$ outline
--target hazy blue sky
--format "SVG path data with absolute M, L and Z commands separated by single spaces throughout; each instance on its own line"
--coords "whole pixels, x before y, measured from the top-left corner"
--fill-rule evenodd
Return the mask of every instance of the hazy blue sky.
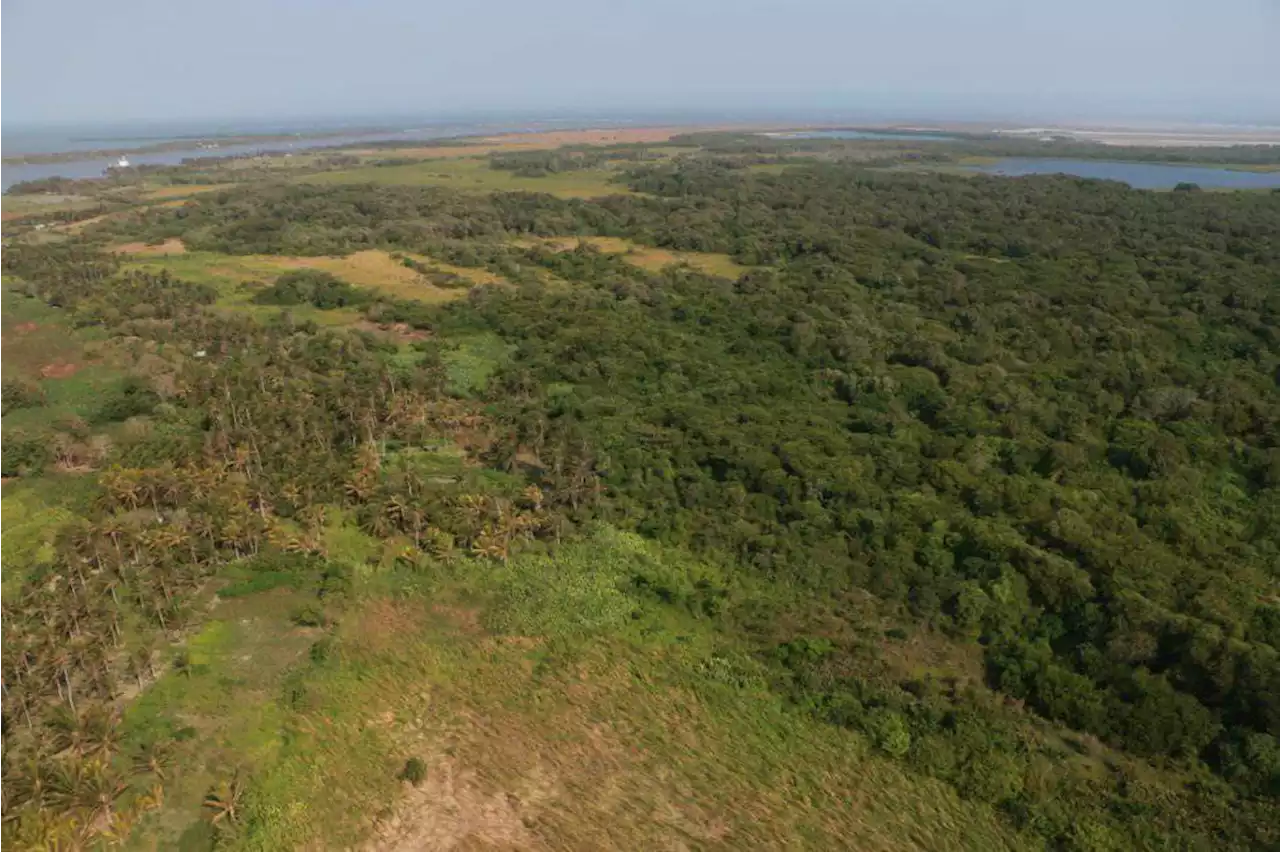
M 470 110 L 587 108 L 601 110 L 804 106 L 896 108 L 926 114 L 980 109 L 1027 119 L 1177 116 L 1280 123 L 1280 0 L 880 0 L 871 3 L 848 0 L 491 0 L 487 2 L 400 0 L 222 0 L 200 3 L 168 0 L 5 0 L 3 8 L 3 118 L 12 124 L 149 119 L 417 114 Z

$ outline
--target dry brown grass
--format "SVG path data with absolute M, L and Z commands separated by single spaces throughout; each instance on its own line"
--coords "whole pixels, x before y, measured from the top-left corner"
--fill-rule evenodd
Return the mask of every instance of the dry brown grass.
M 267 283 L 287 271 L 299 269 L 316 269 L 329 272 L 353 285 L 364 287 L 398 298 L 415 300 L 427 303 L 440 303 L 460 298 L 468 292 L 466 287 L 447 288 L 435 286 L 425 276 L 406 266 L 386 251 L 367 250 L 344 257 L 315 257 L 260 255 L 233 255 L 201 251 L 182 252 L 179 241 L 171 241 L 159 246 L 147 246 L 141 243 L 118 245 L 112 250 L 128 256 L 135 268 L 164 268 L 183 280 L 211 284 L 223 294 L 221 304 L 239 309 L 252 308 L 248 296 L 237 288 L 244 282 Z M 487 284 L 500 281 L 488 271 L 456 267 L 424 257 L 414 257 L 440 271 L 454 273 L 477 284 Z M 357 320 L 345 311 L 323 311 L 315 317 L 321 323 L 348 324 Z
M 609 237 L 588 236 L 584 237 L 534 239 L 517 240 L 517 244 L 527 246 L 540 245 L 553 251 L 571 251 L 581 242 L 591 245 L 603 252 L 622 255 L 625 261 L 638 267 L 652 271 L 660 271 L 671 264 L 686 264 L 704 273 L 735 279 L 751 268 L 735 263 L 727 254 L 685 251 L 675 251 L 637 244 L 625 239 Z
M 448 301 L 464 296 L 466 289 L 448 289 L 434 286 L 416 271 L 408 268 L 384 251 L 378 250 L 366 250 L 344 257 L 321 257 L 315 258 L 258 256 L 258 260 L 271 264 L 282 270 L 302 268 L 320 269 L 329 272 L 354 285 L 374 289 L 394 297 L 431 303 Z M 450 266 L 444 271 L 455 271 Z
M 234 187 L 235 183 L 222 183 L 220 184 L 198 185 L 177 185 L 161 187 L 149 191 L 142 196 L 148 200 L 160 200 L 176 198 Z
M 638 676 L 635 668 L 599 647 L 566 666 L 539 667 L 523 643 L 498 643 L 466 637 L 448 656 L 452 661 L 428 679 L 430 696 L 384 714 L 404 753 L 421 755 L 428 769 L 422 786 L 403 785 L 401 798 L 373 824 L 366 852 L 498 848 L 543 849 L 784 849 L 803 836 L 820 848 L 915 850 L 1007 849 L 1016 846 L 981 808 L 961 803 L 942 785 L 908 776 L 896 766 L 865 753 L 836 730 L 794 723 L 769 708 L 712 703 L 686 688 Z M 788 750 L 778 750 L 754 713 L 787 726 Z

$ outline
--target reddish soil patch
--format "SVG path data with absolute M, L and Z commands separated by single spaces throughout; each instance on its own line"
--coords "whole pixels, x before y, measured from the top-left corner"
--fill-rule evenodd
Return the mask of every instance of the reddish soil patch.
M 375 653 L 388 651 L 395 648 L 408 637 L 415 635 L 421 630 L 425 614 L 422 609 L 409 603 L 383 599 L 368 606 L 360 616 L 351 636 L 355 643 Z
M 20 334 L 26 334 L 35 331 L 39 328 L 38 324 L 34 322 L 25 322 L 17 325 L 12 329 L 12 332 Z
M 183 254 L 187 251 L 181 239 L 172 238 L 167 240 L 160 244 L 154 245 L 138 242 L 123 244 L 113 248 L 113 252 L 144 256 L 158 256 L 178 254 Z
M 40 369 L 40 374 L 42 378 L 51 379 L 60 379 L 69 377 L 78 371 L 79 366 L 75 364 L 58 361 L 50 364 L 46 365 Z
M 86 228 L 92 225 L 106 220 L 118 214 L 112 214 L 108 213 L 60 225 L 54 226 L 53 230 L 69 233 L 77 233 Z

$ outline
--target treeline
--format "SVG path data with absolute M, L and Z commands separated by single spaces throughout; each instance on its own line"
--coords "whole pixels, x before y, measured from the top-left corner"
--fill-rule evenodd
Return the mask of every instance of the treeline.
M 1280 145 L 1269 144 L 1208 146 L 1114 145 L 1059 136 L 1046 139 L 995 134 L 950 133 L 945 135 L 913 134 L 911 139 L 877 139 L 801 138 L 737 132 L 718 131 L 689 133 L 673 137 L 668 144 L 696 146 L 709 153 L 735 156 L 768 155 L 779 157 L 798 154 L 844 160 L 864 160 L 877 156 L 939 162 L 955 162 L 964 157 L 1039 157 L 1116 160 L 1136 162 L 1269 166 L 1280 165 Z
M 648 148 L 627 145 L 602 147 L 595 146 L 565 147 L 556 149 L 492 153 L 489 158 L 490 168 L 509 171 L 524 177 L 542 177 L 552 174 L 601 168 L 616 162 L 636 162 L 658 158 Z

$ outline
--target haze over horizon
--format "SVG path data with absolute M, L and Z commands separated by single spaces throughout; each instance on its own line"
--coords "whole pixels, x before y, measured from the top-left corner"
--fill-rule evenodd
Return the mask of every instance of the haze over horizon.
M 488 6 L 427 8 L 402 0 L 299 2 L 295 0 L 227 0 L 215 12 L 151 0 L 112 3 L 11 1 L 3 30 L 3 101 L 9 126 L 225 120 L 255 121 L 522 112 L 646 112 L 858 111 L 919 118 L 999 120 L 1172 120 L 1280 124 L 1280 4 L 1263 0 L 1230 0 L 1211 6 L 1188 1 L 1109 3 L 1093 0 L 1051 8 L 1005 0 L 912 0 L 896 4 L 823 1 L 593 3 L 565 0 L 535 6 L 502 0 Z

